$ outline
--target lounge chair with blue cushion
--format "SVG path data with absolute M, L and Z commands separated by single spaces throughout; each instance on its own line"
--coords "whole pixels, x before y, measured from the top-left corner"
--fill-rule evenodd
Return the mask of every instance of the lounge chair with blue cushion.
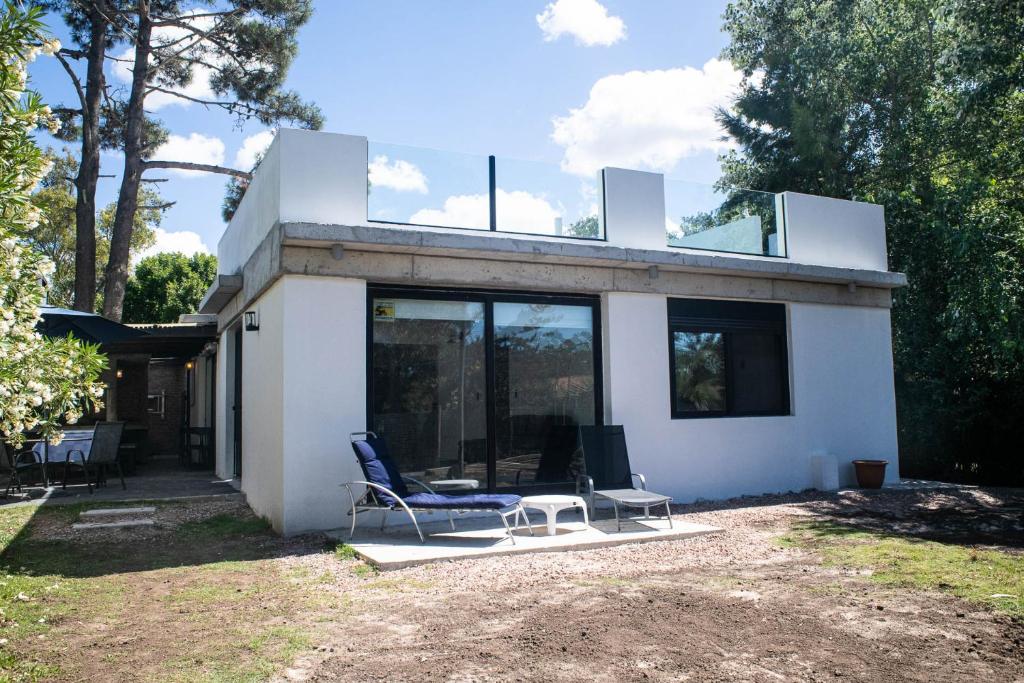
M 343 483 L 350 498 L 352 520 L 350 538 L 354 536 L 357 513 L 378 509 L 383 516 L 381 524 L 382 530 L 391 510 L 404 510 L 412 521 L 421 541 L 426 542 L 413 512 L 446 511 L 453 532 L 455 528 L 452 512 L 494 512 L 500 517 L 510 540 L 516 543 L 507 519 L 514 514 L 517 528 L 520 514 L 527 519 L 521 504 L 521 496 L 509 494 L 472 494 L 462 495 L 437 493 L 417 480 L 401 475 L 389 456 L 385 440 L 372 432 L 355 432 L 350 435 L 351 444 L 366 480 Z M 425 491 L 412 493 L 405 482 L 418 486 Z M 353 487 L 364 486 L 365 490 L 358 498 Z

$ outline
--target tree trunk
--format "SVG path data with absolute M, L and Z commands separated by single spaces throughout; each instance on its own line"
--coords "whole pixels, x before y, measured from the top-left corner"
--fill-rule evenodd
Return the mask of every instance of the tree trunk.
M 124 170 L 118 198 L 110 245 L 110 252 L 105 274 L 103 313 L 105 317 L 117 321 L 121 319 L 130 258 L 130 244 L 138 202 L 138 197 L 144 165 L 145 121 L 144 102 L 149 76 L 149 61 L 151 50 L 152 21 L 149 15 L 149 0 L 138 0 L 137 7 L 138 19 L 131 90 L 127 106 L 124 145 Z
M 100 109 L 105 82 L 103 69 L 105 59 L 108 22 L 105 16 L 107 8 L 105 0 L 95 0 L 89 12 L 90 30 L 90 41 L 87 53 L 87 66 L 85 99 L 82 103 L 82 134 L 79 172 L 75 180 L 76 192 L 76 223 L 74 309 L 94 313 L 96 292 L 96 234 L 95 230 L 96 212 L 95 196 L 100 167 Z

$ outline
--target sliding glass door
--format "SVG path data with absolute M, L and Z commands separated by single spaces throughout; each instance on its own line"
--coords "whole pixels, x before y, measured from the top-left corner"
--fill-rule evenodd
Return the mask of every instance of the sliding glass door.
M 494 304 L 496 471 L 496 488 L 509 488 L 555 486 L 572 484 L 579 466 L 574 461 L 577 426 L 595 424 L 595 392 L 593 317 L 591 306 L 500 302 Z
M 428 482 L 466 478 L 482 489 L 564 489 L 572 485 L 579 464 L 574 461 L 576 427 L 600 421 L 599 335 L 597 299 L 586 297 L 565 297 L 479 292 L 370 288 L 369 428 L 387 438 L 392 454 L 403 473 Z
M 372 328 L 372 430 L 386 437 L 403 473 L 420 480 L 469 478 L 487 484 L 485 392 L 484 308 L 482 303 L 391 298 L 378 298 L 373 303 Z

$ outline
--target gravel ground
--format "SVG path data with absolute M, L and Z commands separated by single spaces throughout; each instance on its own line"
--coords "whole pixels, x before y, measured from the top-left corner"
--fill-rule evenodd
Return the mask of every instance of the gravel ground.
M 291 559 L 334 577 L 320 588 L 344 595 L 351 603 L 351 617 L 324 634 L 320 651 L 297 662 L 285 677 L 289 680 L 606 680 L 834 680 L 844 677 L 862 680 L 1024 680 L 1024 626 L 945 595 L 892 589 L 865 580 L 862 573 L 822 567 L 814 554 L 780 546 L 775 539 L 795 521 L 820 518 L 891 528 L 902 525 L 923 535 L 966 535 L 972 526 L 990 535 L 989 545 L 1016 552 L 1023 545 L 1021 523 L 1022 493 L 960 488 L 939 490 L 790 494 L 675 507 L 676 519 L 721 526 L 725 533 L 690 539 L 583 551 L 488 558 L 427 565 L 360 578 L 325 554 Z
M 795 521 L 820 520 L 924 538 L 1024 553 L 1024 490 L 957 488 L 776 495 L 673 507 L 675 519 L 721 526 L 723 533 L 687 539 L 578 551 L 470 559 L 382 572 L 324 551 L 323 536 L 282 539 L 260 531 L 243 536 L 219 526 L 222 536 L 178 534 L 181 525 L 223 515 L 252 523 L 252 512 L 234 499 L 159 505 L 152 528 L 72 531 L 75 510 L 37 515 L 32 525 L 33 541 L 67 541 L 95 552 L 125 553 L 117 571 L 118 608 L 101 614 L 105 627 L 70 620 L 54 631 L 36 654 L 44 658 L 58 648 L 77 680 L 145 680 L 163 678 L 168 662 L 187 654 L 196 664 L 228 655 L 215 649 L 239 644 L 237 633 L 261 633 L 287 626 L 311 635 L 313 646 L 280 675 L 281 681 L 581 681 L 859 680 L 872 681 L 1024 681 L 1024 625 L 945 594 L 898 589 L 868 580 L 865 571 L 823 566 L 817 554 L 777 543 Z M 181 603 L 175 595 L 197 596 Z

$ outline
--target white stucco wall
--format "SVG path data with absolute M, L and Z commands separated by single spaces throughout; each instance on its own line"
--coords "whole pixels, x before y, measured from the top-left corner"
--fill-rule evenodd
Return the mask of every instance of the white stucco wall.
M 287 276 L 278 281 L 284 295 L 283 463 L 284 514 L 282 526 L 276 528 L 286 534 L 340 527 L 346 523 L 347 499 L 339 483 L 363 478 L 350 446 L 348 434 L 366 429 L 366 283 L 361 280 L 325 277 Z
M 280 217 L 281 189 L 281 165 L 282 147 L 286 138 L 279 134 L 272 142 L 255 172 L 254 176 L 235 213 L 218 242 L 218 274 L 232 275 L 240 273 L 247 260 Z
M 279 530 L 284 528 L 285 508 L 283 480 L 284 462 L 284 422 L 285 418 L 284 365 L 286 361 L 285 332 L 285 288 L 283 280 L 279 280 L 247 309 L 258 311 L 259 331 L 243 331 L 242 354 L 242 465 L 241 487 L 249 504 L 257 514 L 266 518 Z M 231 442 L 224 451 L 231 458 Z M 230 405 L 226 413 L 230 420 Z
M 888 271 L 884 211 L 881 205 L 789 192 L 785 192 L 786 227 L 789 258 L 799 263 L 883 271 Z
M 640 249 L 667 250 L 664 178 L 661 174 L 616 168 L 604 168 L 602 175 L 602 190 L 604 198 L 604 218 L 602 223 L 607 241 L 611 246 Z
M 673 420 L 670 416 L 668 329 L 666 296 L 612 293 L 605 295 L 606 319 L 604 338 L 607 401 L 606 422 L 625 425 L 633 469 L 646 474 L 652 488 L 675 497 L 679 501 L 811 488 L 812 482 L 811 454 L 831 452 L 841 464 L 841 483 L 852 483 L 851 459 L 880 457 L 890 460 L 887 479 L 898 479 L 898 469 L 889 313 L 886 309 L 790 304 L 791 416 L 688 419 Z

